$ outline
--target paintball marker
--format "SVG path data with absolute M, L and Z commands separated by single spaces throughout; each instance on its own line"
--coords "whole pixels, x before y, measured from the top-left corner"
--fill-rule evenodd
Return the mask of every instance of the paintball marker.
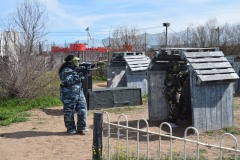
M 94 67 L 95 69 L 95 64 L 92 64 L 88 62 L 84 62 L 79 65 L 76 70 L 79 75 L 80 75 L 82 83 L 83 90 L 86 100 L 87 100 L 88 108 L 89 110 L 89 101 L 88 96 L 89 90 L 93 89 L 92 88 L 92 78 L 91 71 L 95 70 Z
M 89 72 L 90 74 L 90 71 L 95 70 L 92 68 L 95 68 L 95 64 L 92 64 L 88 62 L 84 62 L 82 63 L 81 63 L 77 69 L 77 71 L 80 75 L 85 77 Z

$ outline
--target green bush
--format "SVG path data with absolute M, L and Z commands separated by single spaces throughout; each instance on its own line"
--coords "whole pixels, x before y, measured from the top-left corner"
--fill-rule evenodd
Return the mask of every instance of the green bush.
M 106 74 L 107 63 L 105 62 L 99 62 L 97 65 L 96 69 L 92 71 L 92 78 L 96 81 L 106 81 L 107 79 L 107 72 Z

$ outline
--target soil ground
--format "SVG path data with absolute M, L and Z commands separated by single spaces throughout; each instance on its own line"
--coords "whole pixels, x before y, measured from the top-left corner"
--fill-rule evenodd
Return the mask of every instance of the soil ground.
M 31 116 L 29 121 L 26 122 L 16 123 L 9 126 L 0 126 L 0 160 L 41 160 L 45 159 L 50 160 L 64 160 L 68 159 L 75 160 L 88 160 L 92 159 L 93 120 L 93 111 L 89 111 L 88 114 L 87 120 L 89 131 L 86 135 L 69 135 L 64 127 L 62 105 L 45 109 L 37 109 L 29 111 Z M 148 111 L 147 104 L 138 106 L 133 109 L 126 110 L 124 113 L 128 118 L 129 126 L 133 127 L 137 127 L 137 123 L 139 119 L 148 119 Z M 220 141 L 219 139 L 222 133 L 214 132 L 200 134 L 200 141 L 204 143 L 219 145 Z M 212 147 L 200 147 L 200 154 L 203 159 L 217 159 L 219 155 L 219 150 L 216 150 Z M 152 158 L 157 157 L 157 150 L 159 137 L 155 135 L 149 135 L 149 151 Z M 129 131 L 129 154 L 137 150 L 137 136 L 135 131 Z M 173 152 L 174 156 L 183 153 L 183 142 L 175 139 L 173 141 Z M 139 138 L 140 142 L 139 149 L 141 154 L 146 154 L 146 149 L 147 145 L 146 141 L 147 137 L 146 134 L 140 134 Z M 189 124 L 181 125 L 173 129 L 173 135 L 181 137 L 184 137 L 184 130 Z M 240 107 L 236 107 L 238 108 L 234 113 L 234 125 L 239 131 L 240 125 Z M 111 139 L 110 141 L 111 145 L 116 144 L 117 138 L 117 128 L 111 128 Z M 111 122 L 116 123 L 121 112 L 109 111 Z M 167 138 L 163 138 L 162 149 L 165 154 L 169 153 L 169 141 Z M 197 145 L 189 143 L 187 145 L 187 151 L 191 157 L 195 156 L 194 150 Z M 155 132 L 159 132 L 159 127 L 160 123 L 149 123 L 149 130 Z M 107 138 L 106 140 L 107 131 L 105 126 L 104 129 L 104 138 L 103 149 L 104 155 L 106 158 Z M 125 147 L 126 141 L 124 141 L 125 135 L 121 134 L 120 146 L 123 146 L 120 150 L 125 151 Z M 233 147 L 234 143 L 229 138 L 224 142 L 224 146 Z M 99 83 L 92 87 L 94 88 L 107 86 L 105 84 Z M 192 134 L 188 134 L 187 138 L 196 139 L 196 135 Z M 146 129 L 145 125 L 141 120 L 140 127 L 142 129 Z M 240 98 L 238 97 L 234 99 L 237 101 L 237 105 L 240 105 Z M 111 146 L 111 152 L 115 152 L 116 146 Z M 239 134 L 235 136 L 239 142 L 240 140 L 240 136 Z M 168 132 L 168 129 L 164 128 L 164 132 Z M 124 122 L 124 117 L 120 119 Z M 126 130 L 121 130 L 122 134 Z M 226 151 L 225 154 L 229 154 Z

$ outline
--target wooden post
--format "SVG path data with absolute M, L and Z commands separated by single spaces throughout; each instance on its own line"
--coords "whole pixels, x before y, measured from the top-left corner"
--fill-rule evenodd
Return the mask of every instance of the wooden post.
M 93 139 L 92 154 L 93 160 L 102 160 L 102 141 L 103 125 L 103 113 L 101 112 L 96 112 L 94 113 L 93 128 L 94 126 L 93 131 Z

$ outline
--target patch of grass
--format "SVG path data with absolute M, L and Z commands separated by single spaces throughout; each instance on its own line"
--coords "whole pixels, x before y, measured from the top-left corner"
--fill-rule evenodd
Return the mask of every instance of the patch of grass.
M 235 157 L 236 156 L 228 157 L 224 157 L 223 155 L 222 160 L 236 160 Z M 238 157 L 237 160 L 240 160 L 240 157 Z M 219 158 L 220 160 L 220 157 Z
M 93 83 L 106 82 L 107 80 L 107 78 L 103 76 L 104 77 L 93 77 Z
M 240 99 L 239 101 L 240 97 L 240 95 L 238 92 L 238 96 L 234 96 L 233 100 L 233 104 L 234 110 L 239 110 L 240 108 Z
M 57 106 L 62 105 L 61 100 L 60 102 L 59 98 L 51 97 L 39 97 L 41 98 L 31 99 L 0 99 L 0 125 L 2 126 L 6 126 L 11 124 L 12 123 L 27 121 L 29 116 L 29 113 L 25 112 L 28 111 L 35 108 L 41 108 L 41 109 L 53 106 Z
M 147 104 L 148 102 L 148 94 L 143 96 L 142 95 L 142 100 L 143 104 Z
M 114 113 L 117 114 L 124 113 L 128 112 L 143 109 L 139 107 L 127 106 L 125 107 L 117 107 L 106 109 L 104 109 L 102 110 L 110 113 Z
M 229 127 L 231 126 L 227 127 L 226 127 L 222 129 L 224 132 L 230 133 L 234 135 L 239 135 L 240 133 L 240 129 L 235 127 Z
M 212 136 L 217 132 L 213 130 L 210 130 L 205 133 L 209 136 Z
M 111 160 L 126 160 L 128 158 L 130 160 L 137 160 L 137 155 L 133 154 L 133 153 L 127 157 L 126 153 L 125 152 L 120 150 L 119 154 L 116 153 L 116 154 L 111 155 Z M 173 153 L 172 158 L 174 160 L 183 160 L 184 158 L 184 156 L 178 153 Z M 161 158 L 161 160 L 171 160 L 171 159 L 170 155 L 162 155 Z M 139 160 L 147 160 L 146 156 L 144 155 L 139 155 Z M 186 160 L 195 160 L 196 158 L 197 157 L 191 156 L 187 156 Z M 108 159 L 107 158 L 107 155 L 104 154 L 103 157 L 104 160 Z M 208 160 L 205 158 L 200 156 L 200 159 L 203 160 Z M 150 154 L 149 156 L 149 160 L 153 160 L 155 158 L 151 158 Z
M 239 110 L 240 108 L 240 103 L 238 102 L 234 102 L 233 106 L 234 110 Z
M 234 135 L 240 135 L 240 129 L 235 127 L 227 126 L 229 127 L 225 127 L 221 129 L 217 130 L 211 130 L 206 132 L 207 135 L 209 136 L 213 136 L 218 134 L 218 135 L 226 133 L 230 133 Z

